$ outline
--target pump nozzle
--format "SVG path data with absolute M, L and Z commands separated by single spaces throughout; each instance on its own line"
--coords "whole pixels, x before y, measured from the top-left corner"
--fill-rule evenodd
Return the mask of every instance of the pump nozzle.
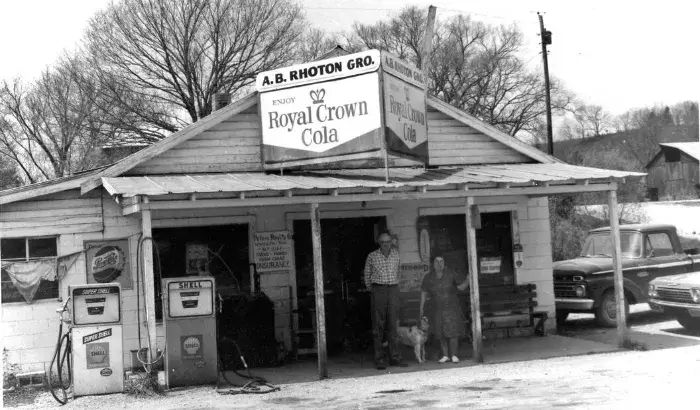
M 63 304 L 61 308 L 57 309 L 56 310 L 57 313 L 61 314 L 67 310 L 68 310 L 68 304 L 71 298 L 70 296 L 68 297 L 67 297 Z

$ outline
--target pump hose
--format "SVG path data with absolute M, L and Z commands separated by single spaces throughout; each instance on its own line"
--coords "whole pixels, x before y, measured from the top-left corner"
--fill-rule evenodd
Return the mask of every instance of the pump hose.
M 216 390 L 220 394 L 225 394 L 229 395 L 240 394 L 264 394 L 282 390 L 280 388 L 269 383 L 262 377 L 252 375 L 237 343 L 232 340 L 231 342 L 237 350 L 240 360 L 247 372 L 248 375 L 240 373 L 234 368 L 233 372 L 241 378 L 250 379 L 242 386 L 234 389 L 222 390 Z M 225 381 L 232 386 L 237 386 L 227 378 L 220 357 L 219 359 L 219 365 L 220 371 Z
M 68 401 L 68 397 L 67 390 L 70 386 L 72 381 L 71 378 L 72 371 L 71 364 L 71 342 L 69 333 L 63 334 L 63 322 L 60 323 L 57 342 L 55 351 L 49 366 L 48 379 L 49 389 L 54 399 L 62 405 L 65 405 Z M 54 367 L 54 363 L 56 363 L 56 372 L 58 380 L 58 389 L 60 389 L 62 397 L 59 397 L 56 393 L 53 386 L 52 371 Z M 67 386 L 64 382 L 63 377 L 63 369 L 64 363 L 67 363 L 68 377 L 68 381 Z M 61 356 L 61 350 L 64 345 L 63 353 Z

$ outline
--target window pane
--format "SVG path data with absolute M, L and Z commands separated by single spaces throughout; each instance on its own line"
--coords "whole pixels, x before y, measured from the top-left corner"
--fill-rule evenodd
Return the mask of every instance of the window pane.
M 5 259 L 26 258 L 25 247 L 25 238 L 16 238 L 12 239 L 2 239 L 0 243 L 0 258 Z
M 56 242 L 57 242 L 55 238 L 43 238 L 39 239 L 28 239 L 29 253 L 30 258 L 42 257 L 46 257 L 57 256 Z
M 669 237 L 666 233 L 653 233 L 648 236 L 651 248 L 649 249 L 654 251 L 654 256 L 668 256 L 673 254 L 673 247 Z

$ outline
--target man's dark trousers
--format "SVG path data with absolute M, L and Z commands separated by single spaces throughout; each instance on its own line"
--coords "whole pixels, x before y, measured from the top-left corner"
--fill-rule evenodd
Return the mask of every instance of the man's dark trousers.
M 373 324 L 374 350 L 374 355 L 375 363 L 384 363 L 384 350 L 382 345 L 386 335 L 386 339 L 388 343 L 389 356 L 390 362 L 400 362 L 400 354 L 398 347 L 397 323 L 399 310 L 399 289 L 398 285 L 384 285 L 372 284 L 371 293 L 372 316 Z

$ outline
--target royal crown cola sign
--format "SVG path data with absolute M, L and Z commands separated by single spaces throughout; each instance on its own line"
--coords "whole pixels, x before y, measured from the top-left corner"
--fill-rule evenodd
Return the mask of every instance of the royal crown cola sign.
M 384 151 L 421 160 L 427 160 L 427 127 L 426 104 L 422 72 L 393 56 L 374 50 L 367 51 L 260 73 L 255 82 L 260 95 L 260 111 L 262 131 L 264 166 L 271 168 L 363 158 L 383 158 Z
M 381 111 L 378 74 L 375 72 L 338 80 L 328 81 L 279 90 L 260 94 L 260 111 L 262 123 L 263 153 L 266 165 L 324 158 L 335 158 L 362 153 L 379 153 L 381 149 Z
M 391 153 L 415 159 L 424 162 L 428 161 L 427 122 L 427 107 L 424 77 L 422 71 L 389 53 L 382 52 L 383 87 L 385 136 L 387 148 Z

